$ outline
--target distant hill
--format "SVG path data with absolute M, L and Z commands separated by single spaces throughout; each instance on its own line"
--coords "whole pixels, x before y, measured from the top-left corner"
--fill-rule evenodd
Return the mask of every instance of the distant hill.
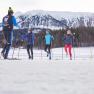
M 20 24 L 21 28 L 29 27 L 44 28 L 57 29 L 69 27 L 77 28 L 78 27 L 84 27 L 82 26 L 89 27 L 94 27 L 94 13 L 78 12 L 65 12 L 49 11 L 36 10 L 32 11 L 29 11 L 25 13 L 18 12 L 16 13 L 15 14 L 17 18 L 18 22 L 22 22 L 18 24 Z

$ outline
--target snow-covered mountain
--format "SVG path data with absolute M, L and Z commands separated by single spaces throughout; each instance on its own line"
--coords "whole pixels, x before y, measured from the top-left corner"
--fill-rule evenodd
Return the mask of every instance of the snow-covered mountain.
M 22 28 L 29 27 L 40 28 L 44 28 L 57 29 L 69 27 L 73 27 L 74 28 L 83 26 L 90 27 L 94 27 L 94 13 L 80 12 L 64 12 L 50 11 L 36 10 L 32 10 L 34 11 L 29 11 L 25 13 L 23 13 L 19 12 L 15 13 L 15 15 L 17 18 L 17 20 L 19 24 L 21 27 Z

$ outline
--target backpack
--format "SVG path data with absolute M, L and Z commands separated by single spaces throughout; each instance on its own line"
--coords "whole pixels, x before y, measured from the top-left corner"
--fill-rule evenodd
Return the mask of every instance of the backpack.
M 10 16 L 8 15 L 4 17 L 3 20 L 3 30 L 5 31 L 9 31 L 13 30 L 13 21 L 12 17 L 14 16 Z

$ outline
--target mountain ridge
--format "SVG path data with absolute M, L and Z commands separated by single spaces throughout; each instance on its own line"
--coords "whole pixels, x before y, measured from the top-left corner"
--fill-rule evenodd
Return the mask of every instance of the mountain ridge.
M 28 11 L 24 13 L 18 12 L 14 14 L 17 18 L 18 23 L 19 21 L 22 23 L 19 23 L 20 27 L 23 28 L 27 27 L 44 28 L 56 29 L 60 29 L 68 27 L 70 28 L 73 27 L 71 28 L 84 27 L 82 26 L 89 27 L 94 27 L 94 13 L 82 12 L 71 12 L 65 11 L 67 12 L 58 11 L 60 12 L 54 11 L 50 11 L 38 10 L 34 10 L 32 11 Z

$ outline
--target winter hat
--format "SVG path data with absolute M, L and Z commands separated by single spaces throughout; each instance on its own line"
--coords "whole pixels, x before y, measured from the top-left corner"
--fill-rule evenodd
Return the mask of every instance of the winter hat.
M 14 13 L 11 7 L 9 7 L 8 14 L 13 14 Z

